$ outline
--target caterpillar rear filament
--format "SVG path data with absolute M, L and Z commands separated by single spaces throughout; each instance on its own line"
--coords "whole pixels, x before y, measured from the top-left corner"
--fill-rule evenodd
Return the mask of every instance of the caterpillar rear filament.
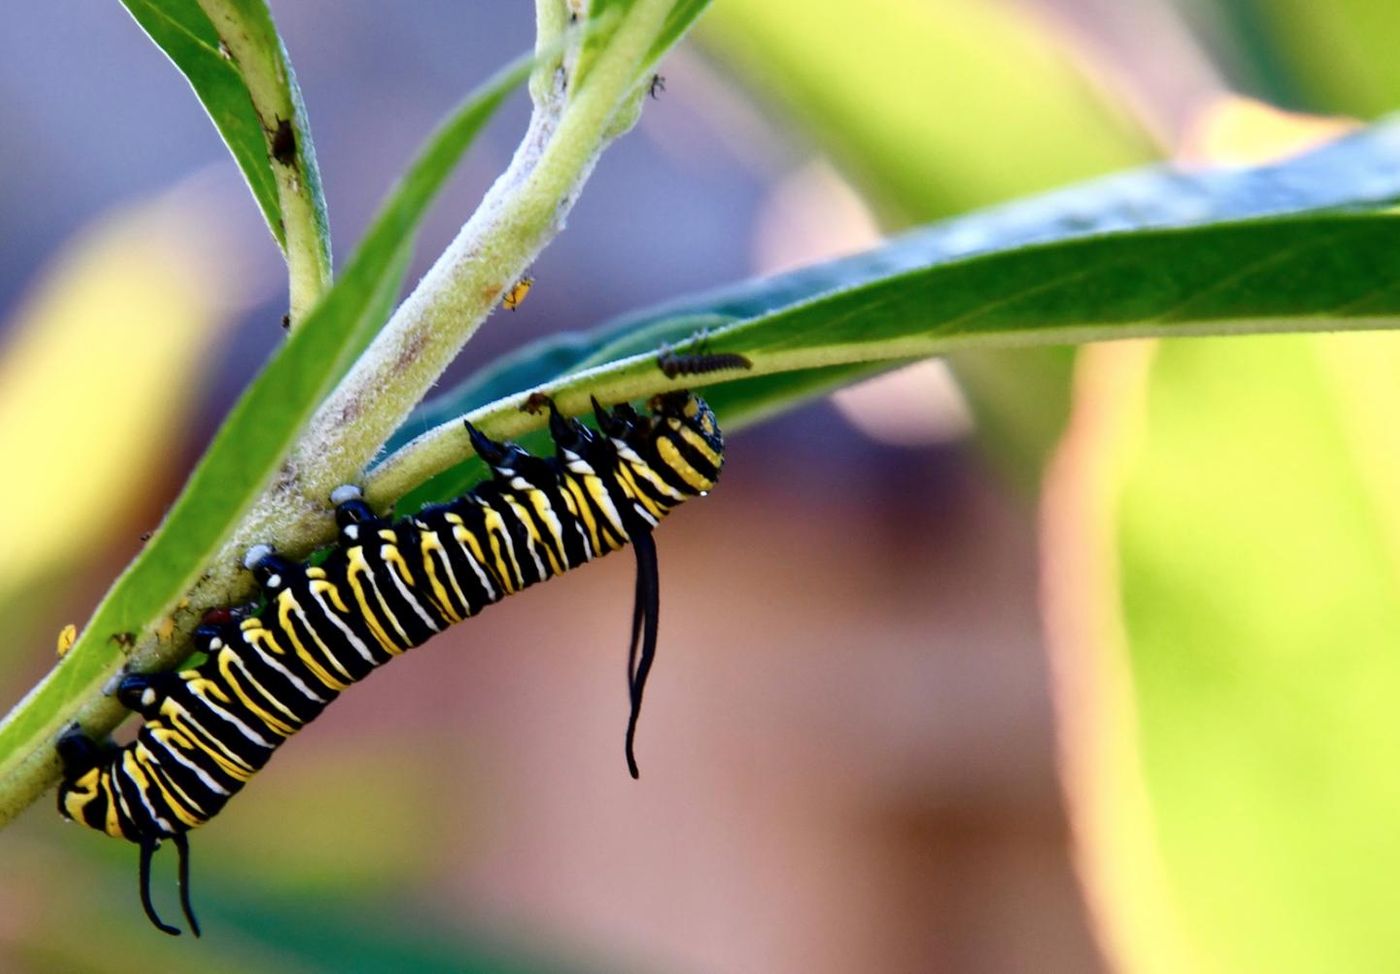
M 564 417 L 548 402 L 555 457 L 534 457 L 516 445 L 499 443 L 466 424 L 475 452 L 493 469 L 493 477 L 455 500 L 394 521 L 376 516 L 352 486 L 333 493 L 340 538 L 323 562 L 313 567 L 284 559 L 262 545 L 250 550 L 246 562 L 262 587 L 262 605 L 209 612 L 194 638 L 206 660 L 187 670 L 122 676 L 115 690 L 120 701 L 145 719 L 134 741 L 120 748 L 102 745 L 73 728 L 57 742 L 65 770 L 57 804 L 64 817 L 140 845 L 140 900 L 151 923 L 168 934 L 181 932 L 161 921 L 149 897 L 152 853 L 168 838 L 178 850 L 181 905 L 193 934 L 200 934 L 190 901 L 188 831 L 212 819 L 284 741 L 320 714 L 340 693 L 382 664 L 514 592 L 632 543 L 638 566 L 628 665 L 629 716 L 624 747 L 630 774 L 638 777 L 633 745 L 645 684 L 654 659 L 659 609 L 658 568 L 651 531 L 675 506 L 714 487 L 723 461 L 723 436 L 708 405 L 686 391 L 654 399 L 649 417 L 623 403 L 610 412 L 594 402 L 599 432 Z

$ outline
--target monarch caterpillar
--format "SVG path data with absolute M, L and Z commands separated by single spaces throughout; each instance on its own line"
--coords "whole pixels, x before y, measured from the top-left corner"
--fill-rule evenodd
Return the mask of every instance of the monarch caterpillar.
M 146 915 L 163 933 L 181 933 L 160 919 L 150 900 L 150 865 L 154 851 L 168 838 L 178 850 L 181 905 L 192 932 L 200 935 L 190 902 L 188 832 L 214 817 L 285 740 L 313 719 L 344 690 L 380 665 L 504 597 L 631 542 L 638 566 L 628 666 L 630 709 L 624 747 L 631 776 L 638 777 L 633 745 L 645 685 L 655 654 L 659 606 L 658 569 L 651 529 L 675 506 L 714 487 L 723 461 L 723 437 L 710 407 L 698 397 L 683 391 L 657 396 L 647 417 L 623 403 L 610 412 L 594 401 L 599 433 L 562 415 L 549 399 L 549 431 L 557 449 L 554 458 L 534 457 L 514 444 L 494 442 L 467 422 L 472 445 L 495 474 L 458 499 L 394 521 L 376 516 L 355 487 L 342 487 L 332 495 L 340 537 L 319 565 L 292 563 L 260 545 L 250 550 L 244 564 L 254 572 L 264 595 L 263 605 L 208 612 L 194 639 L 205 660 L 189 670 L 122 675 L 114 689 L 121 703 L 145 718 L 134 741 L 120 748 L 101 745 L 74 727 L 57 742 L 65 773 L 57 804 L 64 817 L 140 845 L 139 893 Z
M 657 365 L 668 379 L 674 379 L 684 375 L 699 375 L 728 370 L 751 370 L 754 364 L 747 357 L 736 353 L 709 353 L 708 338 L 702 334 L 695 349 L 683 353 L 664 345 L 657 357 Z

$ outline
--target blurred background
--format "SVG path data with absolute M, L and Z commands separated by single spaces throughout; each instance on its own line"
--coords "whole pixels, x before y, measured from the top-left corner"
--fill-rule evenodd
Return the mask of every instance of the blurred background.
M 620 556 L 509 600 L 349 694 L 194 841 L 195 891 L 206 939 L 164 939 L 140 915 L 134 848 L 62 824 L 46 799 L 0 835 L 0 970 L 25 972 L 127 970 L 833 972 L 1394 969 L 1395 846 L 1396 664 L 1400 446 L 1385 422 L 1400 356 L 1385 338 L 1302 338 L 1095 349 L 965 357 L 884 377 L 733 437 L 723 486 L 662 531 L 663 641 L 640 734 L 641 782 L 628 780 L 621 753 L 631 560 Z M 681 294 L 857 250 L 902 227 L 1160 158 L 1240 161 L 1274 154 L 1310 127 L 1236 95 L 1296 111 L 1373 118 L 1400 102 L 1400 9 L 1387 0 L 717 0 L 692 38 L 665 61 L 666 91 L 603 160 L 519 312 L 497 314 L 455 367 L 460 376 L 520 344 Z M 217 135 L 183 81 L 115 2 L 16 5 L 0 43 L 0 451 L 10 475 L 0 489 L 0 698 L 8 708 L 49 666 L 60 627 L 82 621 L 165 509 L 236 394 L 279 342 L 286 291 L 279 256 Z M 532 41 L 527 3 L 272 2 L 308 104 L 338 255 L 347 255 L 391 181 L 435 122 L 463 93 Z M 415 274 L 445 245 L 509 156 L 527 115 L 518 95 L 473 151 L 422 232 Z M 174 862 L 159 861 L 158 903 L 174 915 Z

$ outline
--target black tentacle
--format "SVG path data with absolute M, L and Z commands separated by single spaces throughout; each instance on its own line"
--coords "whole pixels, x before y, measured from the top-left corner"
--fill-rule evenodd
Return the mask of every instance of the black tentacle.
M 169 935 L 179 936 L 182 932 L 177 928 L 164 923 L 158 915 L 152 903 L 150 893 L 151 861 L 159 840 L 147 837 L 140 844 L 139 878 L 141 902 L 147 917 L 156 928 Z
M 197 938 L 201 936 L 201 930 L 197 919 L 194 914 L 191 901 L 189 860 L 190 856 L 188 838 L 186 834 L 182 832 L 173 835 L 173 842 L 179 854 L 179 865 L 178 882 L 181 899 L 182 909 L 191 929 L 193 936 Z
M 637 577 L 632 644 L 629 659 L 630 697 L 631 707 L 626 735 L 625 752 L 630 774 L 635 779 L 640 777 L 634 751 L 635 735 L 646 682 L 655 657 L 659 622 L 659 574 L 655 543 L 649 531 L 637 531 L 631 536 L 637 562 Z M 640 628 L 641 648 L 639 657 L 637 641 Z

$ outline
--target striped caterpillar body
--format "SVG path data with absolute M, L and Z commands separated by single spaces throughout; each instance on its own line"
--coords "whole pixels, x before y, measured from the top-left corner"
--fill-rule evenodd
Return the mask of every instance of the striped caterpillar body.
M 145 718 L 134 741 L 122 747 L 103 746 L 74 728 L 57 742 L 65 770 L 57 804 L 64 817 L 140 845 L 140 895 L 146 914 L 157 928 L 175 935 L 181 931 L 160 921 L 150 899 L 150 864 L 153 851 L 168 838 L 179 851 L 181 906 L 195 936 L 200 932 L 189 901 L 187 832 L 214 817 L 285 740 L 313 719 L 344 690 L 382 664 L 508 595 L 631 543 L 638 567 L 628 672 L 630 707 L 625 752 L 632 777 L 638 774 L 632 747 L 644 686 L 655 654 L 659 603 L 657 564 L 651 530 L 673 507 L 714 487 L 724 458 L 722 434 L 707 403 L 685 391 L 654 398 L 650 417 L 622 404 L 609 412 L 594 402 L 600 432 L 563 417 L 547 399 L 555 457 L 534 457 L 513 444 L 496 443 L 467 423 L 474 448 L 495 475 L 454 501 L 393 521 L 376 516 L 352 486 L 333 494 L 340 537 L 323 562 L 314 566 L 286 560 L 259 545 L 246 560 L 263 590 L 262 606 L 209 612 L 194 639 L 206 659 L 189 670 L 124 675 L 115 687 L 119 701 Z

